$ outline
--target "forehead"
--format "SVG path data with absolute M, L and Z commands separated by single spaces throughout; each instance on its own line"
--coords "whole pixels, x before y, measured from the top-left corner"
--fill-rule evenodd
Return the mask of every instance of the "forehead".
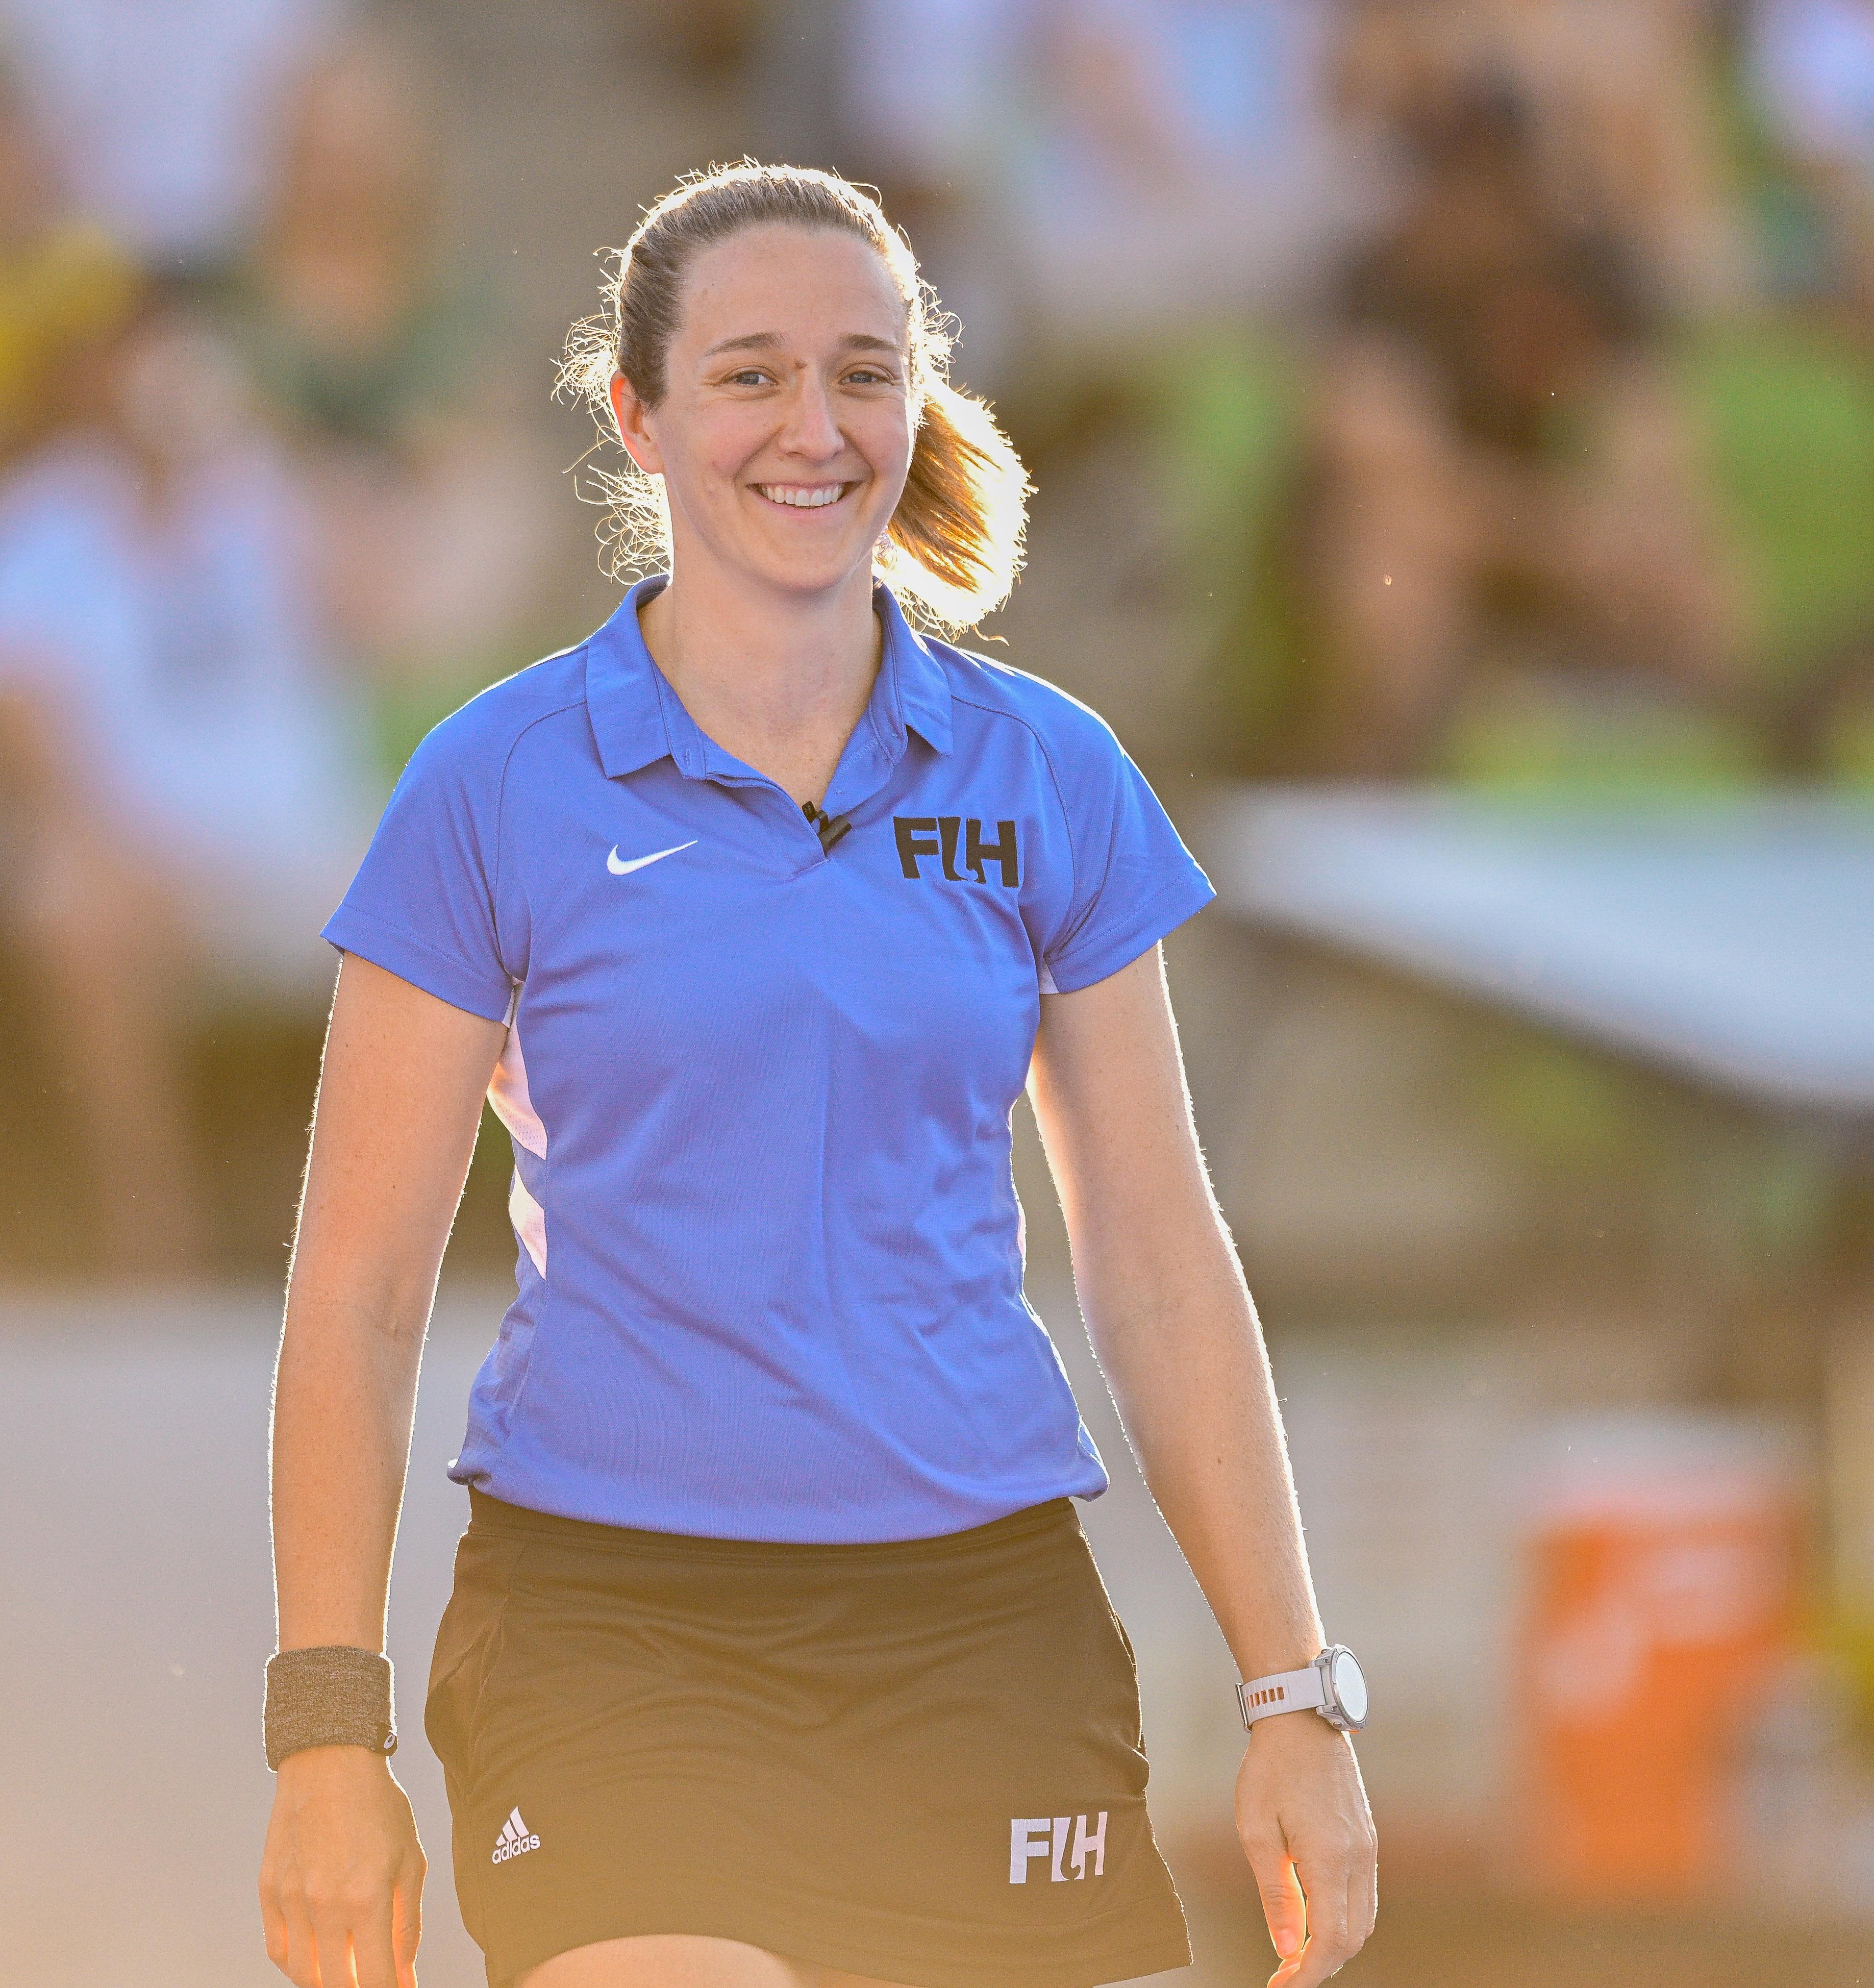
M 910 310 L 882 256 L 868 242 L 842 230 L 765 224 L 745 229 L 698 252 L 685 272 L 677 343 L 700 352 L 723 339 L 775 333 L 791 341 L 862 333 L 906 343 Z

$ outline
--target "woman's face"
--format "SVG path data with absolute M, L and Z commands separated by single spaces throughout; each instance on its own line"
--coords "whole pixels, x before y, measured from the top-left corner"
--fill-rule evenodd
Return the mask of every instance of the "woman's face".
M 772 225 L 748 229 L 697 254 L 686 274 L 678 330 L 667 355 L 665 397 L 648 409 L 623 379 L 613 380 L 613 400 L 624 444 L 641 468 L 663 476 L 678 572 L 701 563 L 796 595 L 822 593 L 869 573 L 873 552 L 900 498 L 911 457 L 915 417 L 908 376 L 907 312 L 880 255 L 863 241 L 841 232 Z

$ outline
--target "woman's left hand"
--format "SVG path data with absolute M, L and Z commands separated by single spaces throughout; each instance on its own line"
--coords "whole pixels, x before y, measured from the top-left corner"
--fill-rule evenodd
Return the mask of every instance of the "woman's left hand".
M 1373 1927 L 1376 1906 L 1376 1841 L 1371 1815 L 1351 1741 L 1312 1713 L 1287 1713 L 1259 1719 L 1253 1729 L 1236 1783 L 1235 1813 L 1238 1837 L 1254 1874 L 1268 1927 L 1281 1962 L 1270 1982 L 1274 1988 L 1317 1988 L 1359 1949 Z

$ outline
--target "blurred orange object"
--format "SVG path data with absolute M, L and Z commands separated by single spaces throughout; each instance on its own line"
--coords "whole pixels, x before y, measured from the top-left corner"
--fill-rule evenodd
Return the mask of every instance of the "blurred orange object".
M 1766 1687 L 1791 1652 L 1802 1539 L 1801 1482 L 1792 1448 L 1773 1427 L 1730 1418 L 1647 1415 L 1576 1425 L 1561 1433 L 1555 1464 L 1538 1478 L 1526 1542 L 1526 1600 L 1515 1679 L 1522 1746 L 1512 1810 L 1524 1879 L 1554 1896 L 1585 1902 L 1675 1902 L 1709 1891 L 1734 1874 L 1737 1767 Z

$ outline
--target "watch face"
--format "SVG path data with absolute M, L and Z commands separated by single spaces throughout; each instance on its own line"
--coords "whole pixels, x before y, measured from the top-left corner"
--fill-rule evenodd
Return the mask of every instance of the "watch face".
M 1338 1704 L 1349 1722 L 1356 1726 L 1366 1722 L 1368 1709 L 1368 1692 L 1362 1672 L 1350 1651 L 1342 1648 L 1335 1652 L 1330 1666 L 1331 1681 Z

